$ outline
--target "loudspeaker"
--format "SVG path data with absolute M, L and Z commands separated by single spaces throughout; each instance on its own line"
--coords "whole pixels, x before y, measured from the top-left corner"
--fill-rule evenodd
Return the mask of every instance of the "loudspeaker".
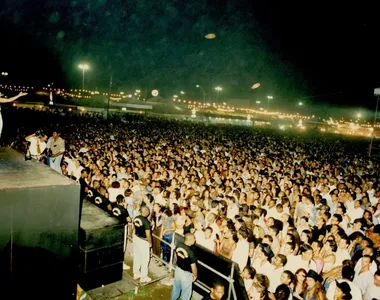
M 0 276 L 3 286 L 2 297 L 9 299 L 33 298 L 42 299 L 76 299 L 77 283 L 78 249 L 78 243 L 80 216 L 80 186 L 76 183 L 41 163 L 24 160 L 24 155 L 14 150 L 0 148 Z
M 80 259 L 79 284 L 86 290 L 91 289 L 117 281 L 122 279 L 124 255 L 124 226 L 119 220 L 88 201 L 84 200 L 83 202 L 82 215 L 80 227 Z

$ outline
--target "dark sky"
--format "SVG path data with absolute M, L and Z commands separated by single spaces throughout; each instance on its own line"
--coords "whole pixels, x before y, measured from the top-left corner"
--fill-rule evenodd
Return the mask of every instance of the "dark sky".
M 106 87 L 112 74 L 115 91 L 139 88 L 145 91 L 158 88 L 163 96 L 169 96 L 184 90 L 190 98 L 201 98 L 200 91 L 195 88 L 196 83 L 202 85 L 211 101 L 215 96 L 214 86 L 220 85 L 224 88 L 219 97 L 227 99 L 245 97 L 262 100 L 269 94 L 274 96 L 274 105 L 295 105 L 300 99 L 309 104 L 324 103 L 373 107 L 373 88 L 380 86 L 380 19 L 375 1 L 364 1 L 351 4 L 346 1 L 317 1 L 193 0 L 170 1 L 158 0 L 64 0 L 15 0 L 1 1 L 0 12 L 2 51 L 0 67 L 10 74 L 6 80 L 27 83 L 44 84 L 50 82 L 63 86 L 80 87 L 82 76 L 77 66 L 81 61 L 91 64 L 91 70 L 86 73 L 86 87 Z M 261 87 L 253 92 L 250 88 L 254 82 L 261 82 Z M 215 32 L 216 38 L 212 40 L 204 39 L 205 34 Z

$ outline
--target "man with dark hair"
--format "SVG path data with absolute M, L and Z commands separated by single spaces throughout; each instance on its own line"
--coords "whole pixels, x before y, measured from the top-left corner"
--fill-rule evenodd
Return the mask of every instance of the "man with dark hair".
M 355 272 L 351 265 L 344 265 L 342 269 L 342 279 L 337 281 L 339 282 L 337 283 L 347 282 L 350 287 L 351 291 L 352 299 L 362 299 L 362 295 L 360 290 L 352 281 L 355 275 Z M 333 300 L 334 298 L 336 287 L 336 282 L 335 280 L 330 283 L 330 284 L 327 290 L 326 296 L 328 300 Z
M 247 265 L 248 259 L 249 248 L 249 244 L 247 240 L 248 238 L 248 234 L 247 230 L 243 227 L 241 227 L 238 231 L 237 235 L 238 237 L 238 241 L 235 249 L 232 256 L 232 261 L 236 262 L 239 266 L 240 270 L 243 270 L 246 265 Z
M 380 296 L 380 270 L 377 270 L 374 275 L 373 282 L 370 283 L 366 288 L 366 290 L 363 296 L 363 299 L 366 300 L 378 299 Z M 355 299 L 357 298 L 352 298 Z
M 191 233 L 186 233 L 184 239 L 184 243 L 179 243 L 175 250 L 177 258 L 177 266 L 175 270 L 175 276 L 173 284 L 173 288 L 171 296 L 171 300 L 177 300 L 181 296 L 181 300 L 188 300 L 191 298 L 192 290 L 192 283 L 197 279 L 198 273 L 196 264 L 197 260 L 195 253 L 192 248 L 196 241 L 194 235 Z
M 225 290 L 224 282 L 219 278 L 218 278 L 214 280 L 209 295 L 202 298 L 202 300 L 220 300 L 224 296 Z
M 57 131 L 54 131 L 51 138 L 49 138 L 47 145 L 47 149 L 51 151 L 50 160 L 50 167 L 57 171 L 58 173 L 62 173 L 61 167 L 61 163 L 63 156 L 65 152 L 65 141 L 62 139 Z

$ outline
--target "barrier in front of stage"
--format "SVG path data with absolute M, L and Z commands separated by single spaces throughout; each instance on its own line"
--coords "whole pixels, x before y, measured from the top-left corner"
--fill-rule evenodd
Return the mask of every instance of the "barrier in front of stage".
M 225 286 L 228 286 L 227 298 L 228 300 L 232 299 L 236 300 L 239 299 L 248 300 L 248 296 L 243 281 L 240 276 L 240 271 L 238 265 L 232 261 L 225 258 L 197 244 L 196 245 L 198 264 L 198 279 L 193 284 L 200 290 L 200 294 L 204 295 L 209 294 L 213 279 L 216 275 L 225 281 Z M 160 278 L 152 280 L 148 285 L 171 275 L 172 271 L 174 270 L 175 262 L 174 250 L 177 243 L 183 241 L 184 237 L 176 232 L 171 244 L 169 243 L 158 236 L 154 234 L 152 234 L 153 239 L 157 239 L 162 243 L 170 247 L 171 251 L 169 262 L 165 262 L 161 257 L 151 252 L 151 256 L 157 259 L 168 267 L 168 273 Z M 96 198 L 100 199 L 104 197 L 95 191 L 92 191 L 87 198 L 90 201 L 96 204 L 104 210 L 107 211 L 106 207 L 101 203 L 97 203 Z M 128 239 L 131 240 L 130 236 L 125 229 L 124 238 L 124 248 Z M 137 294 L 140 285 L 136 285 L 135 292 Z

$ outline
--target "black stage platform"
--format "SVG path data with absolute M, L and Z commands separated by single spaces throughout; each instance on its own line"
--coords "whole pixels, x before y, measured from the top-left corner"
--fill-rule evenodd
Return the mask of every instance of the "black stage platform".
M 28 299 L 32 298 L 41 299 L 76 299 L 78 264 L 78 238 L 80 219 L 80 186 L 73 181 L 59 174 L 43 164 L 24 160 L 24 155 L 14 150 L 0 148 L 0 278 L 4 288 L 1 293 L 3 299 Z

